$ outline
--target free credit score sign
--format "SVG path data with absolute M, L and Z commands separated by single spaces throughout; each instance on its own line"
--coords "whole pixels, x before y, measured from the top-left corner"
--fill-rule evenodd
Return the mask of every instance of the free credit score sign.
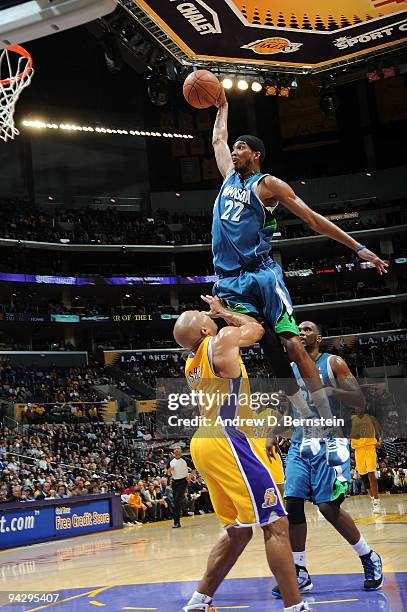
M 109 529 L 112 524 L 111 503 L 109 499 L 97 499 L 80 503 L 69 503 L 69 497 L 65 501 L 61 500 L 61 505 L 49 506 L 42 506 L 39 502 L 38 507 L 34 507 L 25 509 L 23 501 L 19 509 L 5 510 L 0 517 L 0 549 L 30 544 L 56 538 L 70 537 Z

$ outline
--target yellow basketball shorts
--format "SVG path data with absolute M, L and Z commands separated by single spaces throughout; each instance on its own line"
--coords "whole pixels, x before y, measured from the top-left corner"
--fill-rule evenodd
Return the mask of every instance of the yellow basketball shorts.
M 355 456 L 356 468 L 360 475 L 363 475 L 376 470 L 377 461 L 376 450 L 376 444 L 372 445 L 359 447 L 355 449 Z
M 241 432 L 235 430 L 222 435 L 222 433 L 212 437 L 206 437 L 201 434 L 192 439 L 190 447 L 191 455 L 196 467 L 206 482 L 215 512 L 224 528 L 264 525 L 271 523 L 286 515 L 283 502 L 278 490 L 265 449 L 256 441 L 251 439 Z

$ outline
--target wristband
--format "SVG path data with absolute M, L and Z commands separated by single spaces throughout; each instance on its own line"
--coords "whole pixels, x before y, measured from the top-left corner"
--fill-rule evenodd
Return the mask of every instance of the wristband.
M 362 250 L 366 248 L 366 246 L 365 245 L 361 245 L 359 246 L 353 250 L 355 251 L 353 252 L 357 253 Z

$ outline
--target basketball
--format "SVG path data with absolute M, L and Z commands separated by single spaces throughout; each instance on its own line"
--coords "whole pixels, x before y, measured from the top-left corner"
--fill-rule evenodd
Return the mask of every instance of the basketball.
M 183 86 L 183 94 L 188 103 L 193 107 L 199 109 L 204 109 L 208 108 L 216 103 L 222 91 L 222 86 L 218 79 L 214 74 L 207 70 L 199 70 L 190 74 L 186 79 Z

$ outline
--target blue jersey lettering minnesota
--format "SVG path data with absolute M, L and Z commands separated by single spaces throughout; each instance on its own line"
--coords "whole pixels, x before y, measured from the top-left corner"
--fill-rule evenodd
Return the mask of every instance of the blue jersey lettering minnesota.
M 315 363 L 319 373 L 321 381 L 324 387 L 337 387 L 337 383 L 330 362 L 334 355 L 327 353 L 321 353 Z M 310 394 L 306 385 L 302 378 L 297 365 L 293 361 L 291 365 L 301 391 L 312 411 L 315 418 L 319 418 L 318 412 L 310 396 Z M 330 395 L 328 398 L 332 415 L 338 417 L 343 417 L 341 402 L 336 398 Z M 300 441 L 302 438 L 302 427 L 297 427 L 292 436 L 292 441 Z M 296 418 L 301 418 L 300 414 L 292 405 L 293 415 Z
M 276 226 L 276 222 L 273 213 L 276 206 L 270 207 L 264 207 L 258 196 L 258 184 L 267 174 L 258 173 L 244 180 L 235 171 L 226 177 L 214 205 L 212 231 L 212 247 L 215 272 L 221 275 L 228 272 L 238 271 L 242 268 L 259 265 L 267 258 L 271 249 L 271 242 Z

